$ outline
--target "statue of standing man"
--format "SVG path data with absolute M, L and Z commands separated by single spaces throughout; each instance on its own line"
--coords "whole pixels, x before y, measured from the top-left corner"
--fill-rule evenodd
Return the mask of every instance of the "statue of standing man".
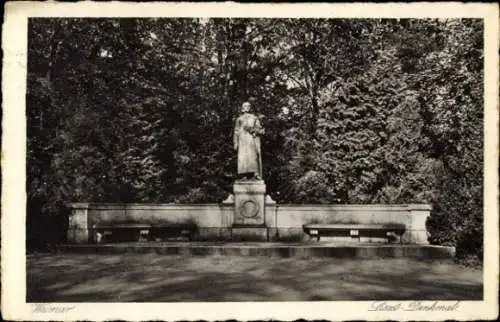
M 261 125 L 259 118 L 253 114 L 250 113 L 251 106 L 249 102 L 244 102 L 241 109 L 242 114 L 236 119 L 233 138 L 234 148 L 237 152 L 237 159 L 238 177 L 248 179 L 262 180 L 262 169 L 261 146 L 260 136 L 265 132 Z

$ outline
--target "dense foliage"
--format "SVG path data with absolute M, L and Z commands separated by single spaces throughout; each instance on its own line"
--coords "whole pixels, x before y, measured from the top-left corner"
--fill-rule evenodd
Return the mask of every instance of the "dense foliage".
M 117 202 L 219 202 L 230 192 L 235 173 L 235 155 L 231 148 L 231 131 L 242 101 L 249 100 L 267 130 L 263 140 L 264 175 L 270 195 L 280 203 L 431 203 L 435 206 L 428 224 L 431 243 L 458 245 L 460 254 L 482 254 L 482 193 L 483 45 L 482 20 L 350 19 L 30 19 L 27 107 L 28 127 L 28 238 L 30 247 L 60 241 L 61 236 L 46 227 L 57 227 L 64 234 L 65 203 L 73 201 Z

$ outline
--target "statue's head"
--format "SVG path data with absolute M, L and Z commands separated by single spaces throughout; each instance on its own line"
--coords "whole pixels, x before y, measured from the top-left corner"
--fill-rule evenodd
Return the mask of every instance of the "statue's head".
M 244 102 L 242 105 L 241 111 L 244 113 L 249 112 L 251 108 L 251 104 L 248 102 Z

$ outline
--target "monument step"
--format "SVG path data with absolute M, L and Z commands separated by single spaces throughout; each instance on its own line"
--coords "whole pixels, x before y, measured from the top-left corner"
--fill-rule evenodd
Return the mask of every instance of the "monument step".
M 349 258 L 366 259 L 401 258 L 434 259 L 453 259 L 456 249 L 450 247 L 431 245 L 343 245 L 325 243 L 232 243 L 174 242 L 166 242 L 160 243 L 150 242 L 146 243 L 94 244 L 67 244 L 58 246 L 57 250 L 62 252 L 81 253 L 154 253 L 165 255 L 190 255 L 213 256 L 221 255 L 238 256 L 295 257 L 299 259 L 318 258 Z

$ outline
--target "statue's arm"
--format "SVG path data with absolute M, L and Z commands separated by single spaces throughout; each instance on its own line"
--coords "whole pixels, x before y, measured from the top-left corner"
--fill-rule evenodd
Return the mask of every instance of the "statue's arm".
M 256 135 L 261 135 L 265 133 L 264 129 L 261 124 L 260 120 L 257 116 L 255 124 L 255 131 Z

